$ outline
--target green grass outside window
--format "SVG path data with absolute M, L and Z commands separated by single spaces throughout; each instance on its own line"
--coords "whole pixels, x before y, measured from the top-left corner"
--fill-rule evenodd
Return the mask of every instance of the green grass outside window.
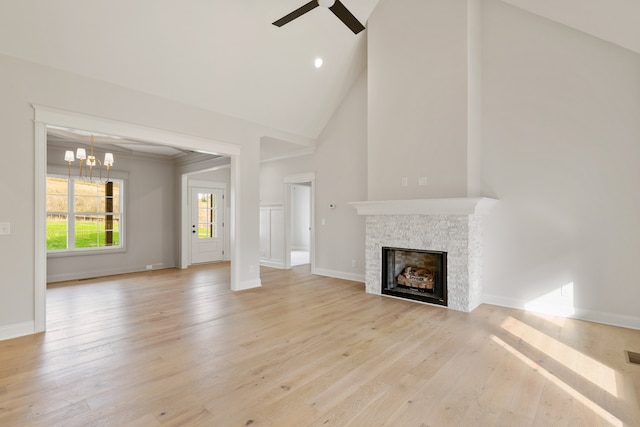
M 75 248 L 82 248 L 105 247 L 105 235 L 104 222 L 90 221 L 76 221 L 75 244 Z M 47 250 L 62 250 L 67 249 L 67 223 L 63 220 L 47 220 L 46 227 L 47 233 Z M 113 221 L 113 246 L 119 246 L 119 222 Z

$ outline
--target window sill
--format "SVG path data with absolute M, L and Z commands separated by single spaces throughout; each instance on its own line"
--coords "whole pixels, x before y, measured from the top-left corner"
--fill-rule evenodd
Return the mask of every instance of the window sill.
M 78 249 L 71 250 L 51 251 L 47 251 L 47 258 L 58 258 L 67 257 L 82 256 L 101 255 L 105 255 L 119 253 L 125 253 L 126 249 L 123 247 L 115 247 L 117 248 L 112 248 Z

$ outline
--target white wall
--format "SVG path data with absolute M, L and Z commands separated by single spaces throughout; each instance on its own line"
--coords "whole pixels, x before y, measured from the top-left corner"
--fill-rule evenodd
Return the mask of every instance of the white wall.
M 128 176 L 125 182 L 125 212 L 124 219 L 126 252 L 121 252 L 108 254 L 72 256 L 49 256 L 47 262 L 47 282 L 92 277 L 145 270 L 147 265 L 153 265 L 153 268 L 169 268 L 175 266 L 177 247 L 174 239 L 175 205 L 179 199 L 177 191 L 174 187 L 174 165 L 170 160 L 152 159 L 139 156 L 133 158 L 123 154 L 115 153 L 116 161 L 114 171 L 128 171 Z M 64 148 L 49 146 L 48 151 L 49 164 L 63 165 Z
M 610 323 L 640 326 L 640 287 L 637 280 L 637 256 L 640 252 L 640 193 L 637 188 L 640 181 L 640 55 L 495 0 L 484 2 L 483 25 L 483 162 L 484 194 L 501 199 L 491 218 L 486 262 L 485 291 L 490 302 L 519 307 L 572 282 L 574 287 L 573 303 L 579 317 Z
M 227 186 L 230 185 L 230 167 L 221 167 L 214 170 L 211 170 L 189 174 L 189 179 L 204 181 L 218 182 L 227 184 Z M 228 205 L 228 199 L 227 201 L 227 207 Z
M 290 175 L 294 175 L 299 173 L 314 172 L 316 167 L 313 154 L 275 161 L 271 161 L 262 163 L 260 169 L 260 201 L 262 205 L 284 204 L 284 177 Z
M 260 199 L 263 204 L 280 204 L 284 202 L 284 176 L 315 171 L 315 209 L 316 251 L 315 256 L 317 273 L 356 280 L 364 281 L 364 263 L 365 249 L 364 218 L 357 215 L 355 209 L 346 203 L 366 200 L 366 142 L 367 104 L 366 73 L 362 73 L 317 140 L 317 148 L 314 154 L 262 164 L 260 176 Z M 336 209 L 329 209 L 329 203 L 335 203 Z M 352 260 L 356 260 L 356 267 L 352 267 Z
M 640 328 L 638 305 L 640 294 L 635 278 L 635 257 L 640 251 L 640 194 L 636 188 L 640 178 L 640 119 L 640 58 L 638 54 L 495 0 L 482 2 L 481 74 L 482 124 L 481 185 L 482 194 L 500 199 L 488 222 L 484 276 L 485 301 L 492 303 L 525 308 L 542 301 L 582 318 Z M 368 199 L 399 199 L 464 196 L 466 151 L 462 145 L 465 109 L 475 101 L 462 96 L 465 82 L 462 73 L 473 58 L 459 55 L 465 51 L 463 36 L 470 36 L 474 26 L 462 25 L 471 12 L 466 0 L 382 0 L 369 21 L 369 92 Z M 423 174 L 428 176 L 428 186 L 420 189 L 413 180 Z M 438 159 L 438 169 L 430 168 L 422 159 Z M 400 176 L 409 177 L 409 188 L 400 188 Z M 443 182 L 432 179 L 435 171 Z
M 468 82 L 467 19 L 467 0 L 381 0 L 368 21 L 368 200 L 385 200 L 467 196 L 467 86 Z M 427 186 L 418 186 L 418 177 L 427 177 Z M 407 177 L 407 187 L 401 186 L 401 177 Z

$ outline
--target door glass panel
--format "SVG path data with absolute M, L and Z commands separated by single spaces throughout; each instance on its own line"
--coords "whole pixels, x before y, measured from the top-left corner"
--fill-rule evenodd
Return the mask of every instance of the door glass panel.
M 217 238 L 217 195 L 209 193 L 198 193 L 198 239 Z

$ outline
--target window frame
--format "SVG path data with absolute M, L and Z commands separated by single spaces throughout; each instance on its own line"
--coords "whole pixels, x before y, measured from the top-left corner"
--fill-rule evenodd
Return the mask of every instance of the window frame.
M 119 244 L 116 246 L 104 246 L 83 248 L 69 247 L 65 249 L 45 249 L 48 258 L 109 254 L 126 252 L 126 210 L 127 200 L 126 193 L 128 185 L 126 177 L 116 173 L 115 176 L 112 170 L 110 181 L 118 182 L 120 186 L 119 196 L 119 201 L 120 209 L 118 213 L 119 217 L 119 225 L 118 234 Z M 86 213 L 76 214 L 74 207 L 74 187 L 71 183 L 82 180 L 79 176 L 74 176 L 73 173 L 69 176 L 65 167 L 65 173 L 60 170 L 50 167 L 46 175 L 45 179 L 51 177 L 67 179 L 67 192 L 68 190 L 67 206 L 68 212 L 64 212 L 67 216 L 67 242 L 68 246 L 75 245 L 75 217 Z M 45 232 L 46 230 L 46 219 L 49 213 L 45 209 Z M 45 200 L 48 195 L 45 188 Z M 99 181 L 95 177 L 94 181 Z

